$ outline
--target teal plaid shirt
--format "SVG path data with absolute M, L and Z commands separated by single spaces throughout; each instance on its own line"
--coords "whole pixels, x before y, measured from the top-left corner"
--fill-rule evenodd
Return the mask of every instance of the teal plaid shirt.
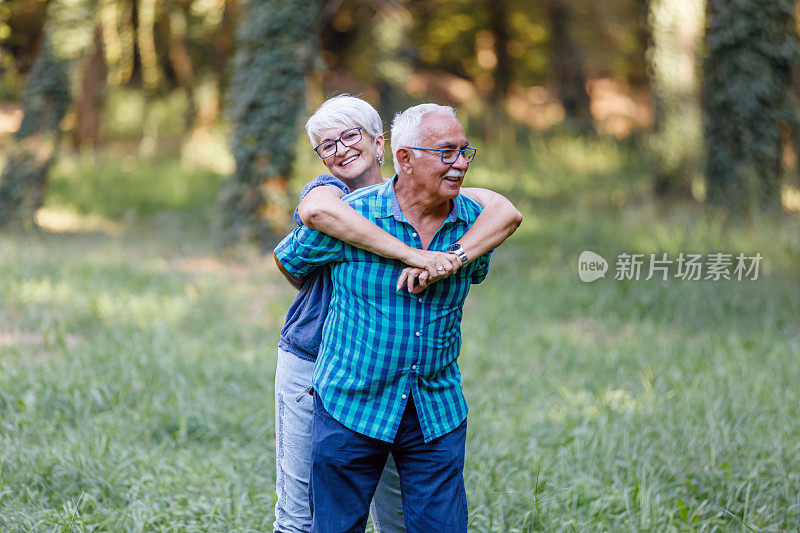
M 343 425 L 363 435 L 389 442 L 394 440 L 408 397 L 414 398 L 424 439 L 428 442 L 453 430 L 466 419 L 468 407 L 462 391 L 457 358 L 460 352 L 462 307 L 471 284 L 482 282 L 488 272 L 489 254 L 479 257 L 451 276 L 434 284 L 418 295 L 394 289 L 404 264 L 354 247 L 319 231 L 302 226 L 297 228 L 278 245 L 274 253 L 288 272 L 303 277 L 318 266 L 331 263 L 333 292 L 313 379 L 314 388 L 328 412 Z M 393 181 L 361 189 L 344 197 L 344 201 L 372 222 L 410 246 L 422 249 L 420 239 L 401 211 L 395 195 Z M 480 213 L 480 205 L 460 194 L 454 201 L 451 212 L 427 249 L 443 251 L 465 233 Z

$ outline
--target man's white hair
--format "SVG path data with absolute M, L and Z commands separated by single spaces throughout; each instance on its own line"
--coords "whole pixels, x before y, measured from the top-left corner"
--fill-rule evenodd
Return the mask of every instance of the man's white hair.
M 455 118 L 455 112 L 452 107 L 429 103 L 412 106 L 394 117 L 391 128 L 391 146 L 393 158 L 393 162 L 396 174 L 400 174 L 400 166 L 396 154 L 399 149 L 408 146 L 418 146 L 421 138 L 422 132 L 421 125 L 423 118 L 427 115 L 435 113 L 441 114 Z M 421 155 L 419 150 L 412 150 L 416 158 Z
M 312 146 L 319 144 L 321 133 L 324 129 L 361 126 L 371 136 L 375 138 L 383 134 L 383 124 L 378 113 L 372 105 L 360 98 L 351 96 L 347 94 L 342 94 L 328 99 L 320 106 L 308 120 L 306 124 L 306 131 Z

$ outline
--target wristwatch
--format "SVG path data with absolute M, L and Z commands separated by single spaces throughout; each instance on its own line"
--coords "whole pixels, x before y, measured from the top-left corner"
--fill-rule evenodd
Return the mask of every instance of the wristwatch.
M 455 243 L 449 246 L 447 250 L 448 252 L 453 253 L 458 256 L 462 263 L 462 266 L 467 264 L 469 260 L 461 244 Z

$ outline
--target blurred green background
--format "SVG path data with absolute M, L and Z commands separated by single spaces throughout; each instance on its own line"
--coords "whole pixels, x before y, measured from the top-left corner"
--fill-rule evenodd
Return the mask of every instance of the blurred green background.
M 470 414 L 466 475 L 471 531 L 794 531 L 800 523 L 800 220 L 797 3 L 781 0 L 438 1 L 4 0 L 0 5 L 0 461 L 0 530 L 262 531 L 271 529 L 274 495 L 273 391 L 275 343 L 294 292 L 273 266 L 268 248 L 282 235 L 302 184 L 325 170 L 300 130 L 304 119 L 328 96 L 348 91 L 373 103 L 388 126 L 394 113 L 423 100 L 453 105 L 478 151 L 465 183 L 493 189 L 509 197 L 525 216 L 521 228 L 493 254 L 491 275 L 471 293 L 465 311 L 461 364 Z M 762 255 L 758 279 L 644 280 L 613 279 L 619 253 Z M 585 284 L 578 278 L 578 255 L 590 249 L 610 262 L 606 278 Z

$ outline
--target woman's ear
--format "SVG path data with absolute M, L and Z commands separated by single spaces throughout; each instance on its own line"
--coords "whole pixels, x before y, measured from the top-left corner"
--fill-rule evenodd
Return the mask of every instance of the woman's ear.
M 379 164 L 382 164 L 384 160 L 385 150 L 385 139 L 383 135 L 379 135 L 376 139 L 376 152 Z

